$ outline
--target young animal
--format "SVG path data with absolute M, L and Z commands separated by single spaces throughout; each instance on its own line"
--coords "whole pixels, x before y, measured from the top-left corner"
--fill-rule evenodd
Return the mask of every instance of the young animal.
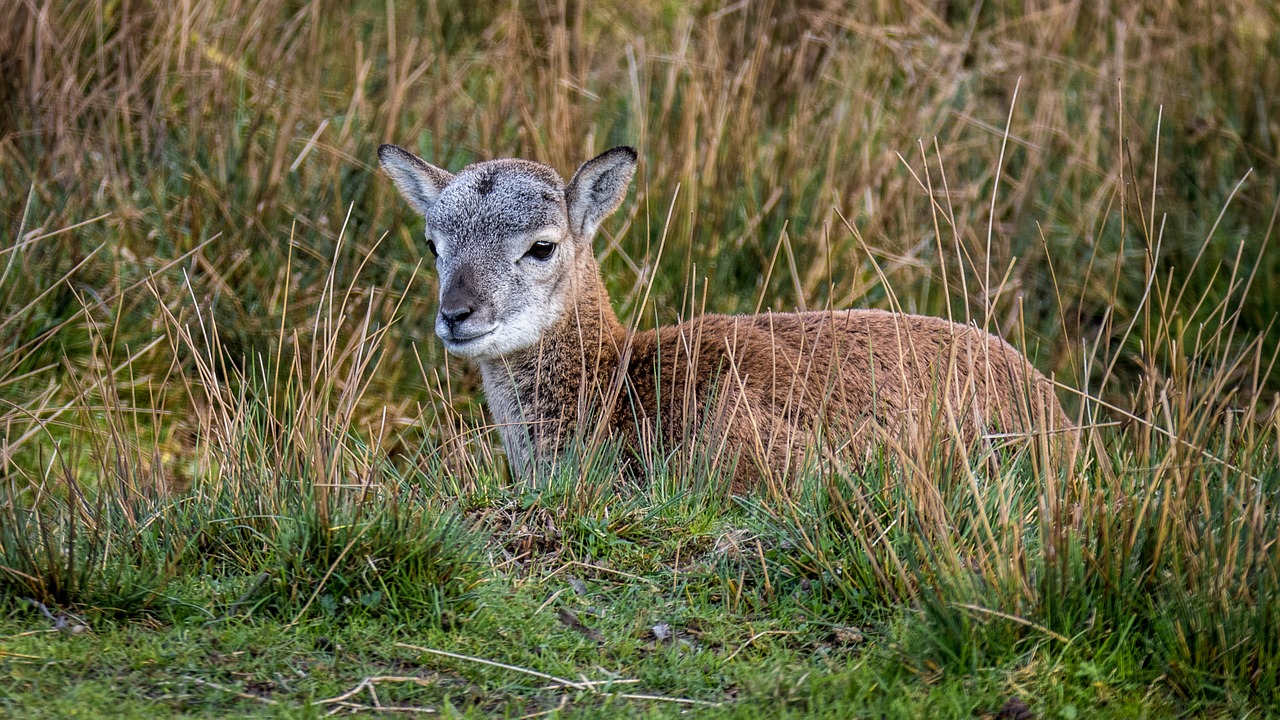
M 662 447 L 708 452 L 733 464 L 733 491 L 748 492 L 764 476 L 793 476 L 820 432 L 830 453 L 858 462 L 878 443 L 896 443 L 927 424 L 971 441 L 992 430 L 1015 433 L 1069 428 L 1052 386 L 1016 349 L 986 332 L 942 319 L 874 310 L 854 310 L 735 316 L 705 315 L 675 326 L 633 333 L 618 321 L 601 278 L 591 243 L 598 227 L 622 203 L 636 167 L 637 153 L 630 147 L 616 147 L 583 164 L 566 185 L 551 167 L 526 160 L 504 159 L 475 163 L 454 176 L 393 144 L 379 147 L 380 163 L 412 207 L 426 217 L 427 245 L 436 257 L 441 301 L 435 327 L 448 352 L 478 363 L 490 412 L 501 434 L 514 474 L 523 475 L 560 458 L 575 436 L 605 434 L 638 457 Z

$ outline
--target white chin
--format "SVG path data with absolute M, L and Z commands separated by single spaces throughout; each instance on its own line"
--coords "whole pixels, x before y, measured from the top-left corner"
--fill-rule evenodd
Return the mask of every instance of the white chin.
M 442 336 L 446 350 L 454 356 L 481 361 L 502 358 L 537 346 L 544 332 L 556 315 L 557 306 L 537 313 L 525 313 L 499 325 L 491 332 L 473 340 L 460 342 Z
M 481 361 L 502 358 L 537 345 L 540 336 L 536 333 L 504 331 L 500 329 L 488 335 L 469 342 L 458 342 L 450 340 L 444 340 L 445 349 L 454 356 Z
M 494 337 L 490 335 L 471 341 L 459 342 L 447 339 L 443 341 L 446 351 L 455 356 L 468 359 L 487 359 L 498 354 L 494 352 Z

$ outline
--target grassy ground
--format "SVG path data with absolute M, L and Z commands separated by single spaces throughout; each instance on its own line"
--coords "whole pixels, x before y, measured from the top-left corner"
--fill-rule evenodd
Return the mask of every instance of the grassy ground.
M 691 712 L 707 717 L 944 717 L 995 716 L 1013 697 L 1023 700 L 1038 717 L 1161 717 L 1181 710 L 1210 711 L 1214 705 L 1179 706 L 1166 686 L 1141 669 L 1150 662 L 1132 638 L 1112 637 L 1096 645 L 1083 636 L 1059 643 L 1048 630 L 1033 631 L 1007 648 L 977 647 L 972 668 L 936 657 L 946 643 L 902 613 L 828 606 L 815 586 L 788 586 L 777 529 L 740 506 L 708 507 L 685 496 L 642 491 L 610 505 L 615 517 L 602 523 L 538 507 L 549 499 L 496 493 L 472 513 L 494 535 L 493 561 L 463 612 L 450 613 L 443 624 L 419 613 L 321 603 L 311 612 L 273 610 L 269 588 L 255 592 L 242 574 L 192 571 L 174 580 L 145 622 L 94 617 L 87 629 L 71 615 L 47 618 L 34 606 L 12 603 L 2 623 L 4 708 L 21 717 L 131 717 L 159 713 L 198 717 L 234 716 L 310 717 L 383 705 L 422 708 L 463 716 L 551 714 L 567 717 L 674 716 Z M 345 695 L 371 677 L 374 690 Z M 975 613 L 976 622 L 1002 624 L 998 617 Z M 420 648 L 471 656 L 446 657 Z M 1248 706 L 1228 703 L 1225 714 Z
M 389 705 L 481 716 L 658 714 L 1021 718 L 1015 697 L 1036 717 L 1251 716 L 1280 712 L 1280 445 L 1275 223 L 1280 194 L 1280 13 L 1271 2 L 1127 4 L 979 2 L 518 4 L 199 0 L 0 3 L 0 713 L 19 717 L 321 715 Z M 372 160 L 382 141 L 399 142 L 452 171 L 475 159 L 514 155 L 547 162 L 564 173 L 610 144 L 635 144 L 642 158 L 634 195 L 602 232 L 598 253 L 621 316 L 647 327 L 695 312 L 861 306 L 911 310 L 972 321 L 1006 337 L 1061 383 L 1061 398 L 1086 430 L 1076 464 L 992 442 L 957 457 L 930 437 L 893 447 L 863 475 L 822 474 L 754 498 L 727 498 L 720 467 L 674 469 L 652 459 L 645 487 L 619 482 L 609 446 L 583 449 L 590 461 L 522 485 L 510 482 L 471 369 L 445 357 L 431 331 L 437 289 L 413 218 Z
M 434 709 L 447 716 L 520 716 L 558 709 L 561 717 L 672 716 L 693 713 L 701 717 L 994 717 L 1012 697 L 1024 698 L 1038 717 L 1164 717 L 1186 708 L 1069 651 L 963 674 L 922 673 L 902 662 L 904 650 L 878 634 L 894 628 L 865 629 L 871 636 L 818 621 L 794 603 L 784 602 L 751 614 L 728 614 L 704 593 L 686 594 L 683 580 L 656 590 L 646 583 L 597 579 L 573 567 L 550 578 L 496 581 L 482 593 L 489 610 L 448 632 L 427 625 L 376 620 L 349 622 L 315 619 L 287 629 L 283 622 L 239 620 L 137 626 L 107 623 L 83 635 L 49 634 L 6 640 L 5 707 L 15 717 L 320 717 L 334 710 L 370 710 L 375 704 Z M 425 653 L 414 647 L 443 650 L 519 666 L 515 671 Z M 528 674 L 532 671 L 558 676 L 565 682 L 609 681 L 586 690 Z M 574 630 L 556 617 L 571 611 L 588 630 Z M 31 628 L 32 622 L 12 618 L 0 626 L 7 632 Z M 335 701 L 371 677 L 376 695 L 365 690 Z M 1110 663 L 1136 662 L 1122 650 Z M 655 572 L 645 579 L 658 583 L 672 578 Z

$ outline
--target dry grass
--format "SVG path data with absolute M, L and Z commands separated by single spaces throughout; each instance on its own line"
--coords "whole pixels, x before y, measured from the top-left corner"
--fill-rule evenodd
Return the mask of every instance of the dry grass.
M 234 487 L 265 471 L 304 482 L 320 513 L 402 493 L 408 473 L 438 498 L 487 499 L 502 466 L 478 413 L 475 372 L 446 359 L 431 335 L 435 278 L 422 270 L 417 223 L 372 166 L 378 142 L 398 141 L 446 168 L 508 154 L 547 162 L 564 172 L 610 144 L 636 144 L 642 160 L 635 196 L 602 233 L 598 251 L 621 315 L 647 326 L 694 312 L 861 306 L 895 308 L 970 320 L 1004 335 L 1062 383 L 1061 396 L 1088 429 L 1080 463 L 1054 472 L 1036 454 L 953 463 L 922 442 L 890 450 L 884 469 L 865 478 L 817 478 L 790 503 L 757 507 L 757 516 L 793 544 L 759 562 L 768 588 L 803 579 L 848 608 L 911 606 L 929 621 L 929 662 L 972 664 L 1023 643 L 1147 634 L 1153 666 L 1185 693 L 1243 693 L 1274 702 L 1280 556 L 1275 283 L 1280 260 L 1271 238 L 1278 201 L 1280 11 L 1268 3 L 933 2 L 668 4 L 649 0 L 609 8 L 549 2 L 474 10 L 464 3 L 184 2 L 19 0 L 0 7 L 0 462 L 10 509 L 117 480 L 127 499 L 216 480 Z M 601 512 L 614 499 L 609 475 L 556 483 L 507 519 L 553 511 L 606 524 L 646 522 L 643 511 Z M 660 477 L 659 498 L 692 481 L 703 492 L 711 480 Z

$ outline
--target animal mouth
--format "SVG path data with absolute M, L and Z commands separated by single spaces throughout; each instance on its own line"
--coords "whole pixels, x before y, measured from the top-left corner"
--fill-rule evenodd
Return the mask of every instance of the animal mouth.
M 473 343 L 492 334 L 495 330 L 491 329 L 477 334 L 466 336 L 462 336 L 455 334 L 451 334 L 447 341 L 450 345 L 459 346 Z

